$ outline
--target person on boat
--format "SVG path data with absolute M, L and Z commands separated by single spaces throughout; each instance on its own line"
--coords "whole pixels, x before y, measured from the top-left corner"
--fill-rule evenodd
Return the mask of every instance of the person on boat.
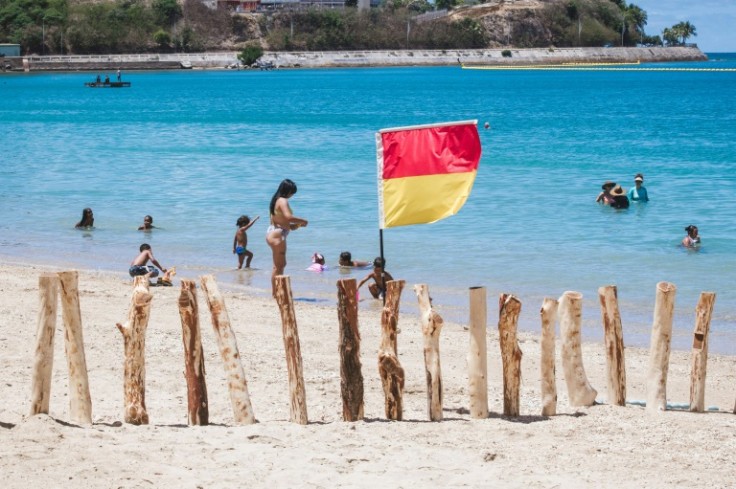
M 616 185 L 610 192 L 613 197 L 613 201 L 610 206 L 617 209 L 627 209 L 630 204 L 626 192 L 620 185 Z
M 298 229 L 300 227 L 306 227 L 309 222 L 305 219 L 294 216 L 290 207 L 288 201 L 297 191 L 297 185 L 292 181 L 288 179 L 284 179 L 280 184 L 277 190 L 274 194 L 271 200 L 269 209 L 270 213 L 270 225 L 267 230 L 266 237 L 267 243 L 272 250 L 273 256 L 273 269 L 271 278 L 272 286 L 272 293 L 275 298 L 275 276 L 283 274 L 286 264 L 286 252 L 287 246 L 286 239 L 290 231 Z
M 629 200 L 633 202 L 648 202 L 648 196 L 646 188 L 643 185 L 643 174 L 639 173 L 635 177 L 635 187 L 630 189 L 628 195 Z
M 612 181 L 606 181 L 602 186 L 602 191 L 596 199 L 596 203 L 601 203 L 604 205 L 609 205 L 614 202 L 614 198 L 611 194 L 611 190 L 616 186 L 616 183 Z
M 92 228 L 94 225 L 94 221 L 93 212 L 91 208 L 84 208 L 81 220 L 75 225 L 75 228 Z
M 687 236 L 683 238 L 682 243 L 681 241 L 682 246 L 687 247 L 694 247 L 700 244 L 700 237 L 698 233 L 698 226 L 690 225 L 685 228 Z

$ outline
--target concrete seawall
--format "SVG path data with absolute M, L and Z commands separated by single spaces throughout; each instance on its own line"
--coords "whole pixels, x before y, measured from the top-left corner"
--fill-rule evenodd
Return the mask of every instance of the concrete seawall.
M 700 61 L 707 60 L 707 56 L 694 46 L 676 47 L 606 48 L 556 48 L 508 49 L 512 56 L 503 56 L 504 49 L 423 50 L 363 51 L 298 52 L 265 52 L 261 60 L 265 62 L 271 62 L 278 68 L 368 67 L 373 66 L 448 66 L 461 64 L 510 65 L 576 63 L 614 63 Z M 189 68 L 214 69 L 238 66 L 237 52 L 216 53 L 188 53 L 61 56 L 32 56 L 17 58 L 5 58 L 4 65 L 9 65 L 11 70 L 22 70 L 26 61 L 29 71 L 107 71 L 119 68 L 126 70 L 159 70 Z

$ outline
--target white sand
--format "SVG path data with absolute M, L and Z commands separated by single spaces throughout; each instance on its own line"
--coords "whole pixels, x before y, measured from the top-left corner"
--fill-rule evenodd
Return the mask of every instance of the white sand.
M 117 487 L 510 487 L 683 487 L 736 488 L 736 415 L 732 414 L 736 392 L 736 357 L 709 355 L 706 404 L 721 410 L 702 414 L 677 411 L 649 415 L 642 406 L 569 408 L 558 352 L 558 416 L 540 417 L 539 337 L 521 335 L 522 367 L 521 417 L 513 419 L 502 417 L 501 363 L 496 331 L 496 297 L 489 297 L 488 365 L 490 418 L 479 421 L 469 418 L 466 361 L 468 334 L 463 325 L 445 324 L 440 341 L 444 394 L 444 422 L 428 422 L 421 333 L 418 317 L 400 317 L 399 357 L 406 373 L 403 422 L 386 422 L 377 364 L 380 324 L 378 309 L 362 301 L 360 316 L 366 421 L 351 423 L 341 421 L 337 308 L 296 303 L 310 425 L 288 423 L 289 397 L 280 316 L 273 300 L 223 293 L 245 367 L 257 425 L 235 426 L 222 367 L 203 293 L 199 292 L 200 320 L 206 363 L 210 426 L 188 428 L 181 327 L 177 303 L 180 287 L 152 288 L 154 297 L 147 337 L 146 360 L 146 402 L 151 425 L 135 426 L 122 423 L 123 340 L 115 324 L 126 320 L 132 281 L 100 274 L 80 273 L 80 297 L 94 424 L 83 428 L 70 423 L 61 309 L 57 321 L 50 414 L 28 418 L 38 302 L 38 276 L 49 268 L 0 266 L 0 399 L 0 466 L 3 487 L 80 488 Z M 672 352 L 667 396 L 670 402 L 689 402 L 690 352 Z M 644 399 L 648 351 L 629 348 L 626 352 L 628 399 Z M 587 377 L 605 400 L 605 352 L 601 344 L 582 345 Z M 417 301 L 408 283 L 401 300 Z M 536 310 L 541 304 L 523 304 Z

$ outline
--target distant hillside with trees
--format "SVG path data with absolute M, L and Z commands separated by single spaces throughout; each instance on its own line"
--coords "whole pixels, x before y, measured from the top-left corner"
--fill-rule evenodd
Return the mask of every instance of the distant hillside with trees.
M 436 0 L 434 6 L 425 0 L 384 0 L 378 8 L 357 10 L 355 0 L 347 0 L 347 7 L 340 9 L 317 9 L 313 8 L 271 11 L 259 13 L 234 13 L 224 9 L 211 9 L 198 0 L 0 0 L 0 43 L 20 43 L 22 54 L 99 54 L 122 53 L 229 51 L 254 46 L 273 51 L 291 50 L 458 49 L 465 48 L 632 45 L 680 45 L 696 34 L 696 28 L 688 22 L 681 22 L 663 31 L 663 37 L 646 35 L 647 13 L 639 7 L 621 0 L 496 0 L 467 6 L 460 0 Z M 427 14 L 438 9 L 448 9 L 446 13 Z

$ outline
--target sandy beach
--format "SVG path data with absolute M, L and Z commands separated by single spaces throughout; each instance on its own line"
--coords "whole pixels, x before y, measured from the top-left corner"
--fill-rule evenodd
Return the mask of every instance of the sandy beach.
M 60 306 L 57 319 L 50 415 L 28 416 L 38 307 L 38 276 L 54 270 L 48 267 L 1 265 L 0 274 L 0 359 L 3 375 L 0 392 L 0 467 L 6 488 L 37 487 L 99 488 L 168 487 L 202 488 L 221 487 L 526 487 L 553 488 L 598 487 L 679 487 L 736 488 L 736 415 L 732 414 L 736 392 L 736 357 L 709 355 L 705 404 L 718 409 L 701 414 L 675 410 L 652 414 L 640 406 L 619 407 L 603 404 L 581 409 L 569 407 L 557 341 L 557 416 L 541 417 L 540 342 L 537 335 L 522 334 L 521 417 L 504 418 L 502 372 L 497 330 L 497 297 L 488 297 L 489 419 L 470 419 L 466 354 L 469 342 L 468 325 L 445 323 L 440 342 L 444 397 L 444 421 L 428 422 L 422 339 L 419 317 L 400 316 L 398 343 L 399 358 L 406 373 L 403 422 L 385 420 L 383 393 L 376 363 L 380 336 L 380 308 L 366 300 L 360 303 L 361 356 L 365 390 L 365 421 L 342 422 L 337 308 L 301 302 L 295 303 L 304 368 L 309 425 L 289 423 L 289 392 L 279 312 L 274 300 L 223 292 L 247 377 L 250 396 L 258 423 L 244 427 L 234 422 L 222 361 L 217 349 L 203 293 L 199 291 L 200 322 L 206 365 L 210 426 L 188 427 L 181 324 L 177 306 L 180 286 L 151 288 L 154 297 L 146 341 L 146 402 L 151 424 L 139 427 L 123 423 L 123 339 L 115 324 L 126 319 L 131 295 L 131 280 L 118 275 L 80 271 L 79 284 L 84 338 L 92 402 L 92 427 L 70 424 L 67 369 Z M 671 352 L 667 392 L 669 403 L 689 402 L 690 352 Z M 626 348 L 627 399 L 644 401 L 648 350 Z M 601 401 L 606 397 L 604 346 L 584 343 L 583 356 L 587 374 Z M 401 301 L 416 301 L 411 284 L 406 285 Z M 537 311 L 541 304 L 522 304 Z

